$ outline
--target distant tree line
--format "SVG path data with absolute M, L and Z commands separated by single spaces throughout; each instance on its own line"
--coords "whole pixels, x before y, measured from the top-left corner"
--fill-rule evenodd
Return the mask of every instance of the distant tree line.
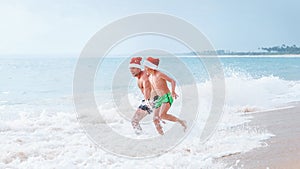
M 270 53 L 277 53 L 292 54 L 300 54 L 300 47 L 295 46 L 297 45 L 288 46 L 284 44 L 282 46 L 278 46 L 270 47 L 267 48 L 263 47 L 261 49 Z
M 226 50 L 205 51 L 197 52 L 183 53 L 177 54 L 180 55 L 220 55 L 274 55 L 293 54 L 300 54 L 300 47 L 295 46 L 297 45 L 288 46 L 284 44 L 280 46 L 268 47 L 266 47 L 258 48 L 263 51 L 247 51 L 249 52 L 244 51 L 238 52 Z

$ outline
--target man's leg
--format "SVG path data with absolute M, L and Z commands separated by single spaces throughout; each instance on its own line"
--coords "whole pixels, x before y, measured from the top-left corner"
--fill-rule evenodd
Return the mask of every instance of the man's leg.
M 131 122 L 133 129 L 135 129 L 137 134 L 138 134 L 142 131 L 142 127 L 141 129 L 139 122 L 148 114 L 147 111 L 142 110 L 138 108 L 133 117 Z
M 163 103 L 162 105 L 159 113 L 161 118 L 167 120 L 175 122 L 179 122 L 184 128 L 185 131 L 187 127 L 186 124 L 186 122 L 185 121 L 178 118 L 172 115 L 168 114 L 167 113 L 170 108 L 171 107 L 169 103 Z

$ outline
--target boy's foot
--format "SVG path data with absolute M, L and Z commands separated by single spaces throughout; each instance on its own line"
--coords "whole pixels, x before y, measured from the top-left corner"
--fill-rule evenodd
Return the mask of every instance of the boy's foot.
M 186 131 L 187 127 L 187 122 L 184 120 L 179 120 L 178 122 L 183 126 L 184 130 L 184 133 Z
M 158 124 L 155 124 L 156 129 L 160 135 L 164 135 L 164 133 L 160 124 L 161 123 L 156 123 Z

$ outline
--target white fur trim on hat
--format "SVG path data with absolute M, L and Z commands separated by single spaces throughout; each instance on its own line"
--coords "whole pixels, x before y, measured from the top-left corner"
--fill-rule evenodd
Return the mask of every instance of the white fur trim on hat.
M 133 63 L 131 63 L 130 65 L 129 63 L 129 68 L 137 68 L 141 69 L 143 67 L 141 65 Z
M 158 66 L 154 64 L 147 60 L 144 61 L 144 66 L 146 66 L 152 69 L 157 70 L 158 68 Z

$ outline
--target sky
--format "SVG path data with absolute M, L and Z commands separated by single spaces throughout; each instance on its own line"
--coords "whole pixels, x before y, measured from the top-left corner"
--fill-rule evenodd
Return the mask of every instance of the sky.
M 300 1 L 294 0 L 250 0 L 246 1 L 236 0 L 192 0 L 188 1 L 178 0 L 151 1 L 149 0 L 129 0 L 125 1 L 115 0 L 106 1 L 102 0 L 66 0 L 62 1 L 58 0 L 46 0 L 42 1 L 34 0 L 0 0 L 0 55 L 12 55 L 16 54 L 27 55 L 62 55 L 66 54 L 79 55 L 81 51 L 90 38 L 98 31 L 105 26 L 123 17 L 139 13 L 152 12 L 168 14 L 181 18 L 190 23 L 203 33 L 215 48 L 234 51 L 254 51 L 261 47 L 270 47 L 284 44 L 300 46 L 299 29 L 300 31 Z M 144 48 L 157 48 L 166 49 L 176 52 L 186 52 L 187 49 L 170 40 L 147 36 L 129 40 L 114 49 L 114 53 L 125 53 Z

